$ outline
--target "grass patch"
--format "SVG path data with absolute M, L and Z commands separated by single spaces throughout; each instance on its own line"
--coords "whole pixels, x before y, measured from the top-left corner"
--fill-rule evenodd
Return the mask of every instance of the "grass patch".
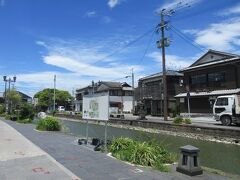
M 180 117 L 176 117 L 175 119 L 174 117 L 173 123 L 176 124 L 182 124 L 184 121 L 184 119 Z
M 175 159 L 175 156 L 167 151 L 164 147 L 160 145 L 153 141 L 149 142 L 150 143 L 137 141 L 129 138 L 125 138 L 121 137 L 122 138 L 117 138 L 113 139 L 111 146 L 110 144 L 109 150 L 112 154 L 116 158 L 121 160 L 130 162 L 134 164 L 152 167 L 161 171 L 166 172 L 170 171 L 169 167 L 164 164 L 166 164 L 173 163 Z
M 186 118 L 184 119 L 181 117 L 176 117 L 175 119 L 174 117 L 173 123 L 176 124 L 183 124 L 183 123 L 187 124 L 191 124 L 192 122 L 190 118 Z
M 191 124 L 192 122 L 190 118 L 185 118 L 184 121 L 185 124 Z
M 46 118 L 39 120 L 37 123 L 36 129 L 43 131 L 59 131 L 61 129 L 61 125 L 57 119 L 53 117 L 46 117 Z

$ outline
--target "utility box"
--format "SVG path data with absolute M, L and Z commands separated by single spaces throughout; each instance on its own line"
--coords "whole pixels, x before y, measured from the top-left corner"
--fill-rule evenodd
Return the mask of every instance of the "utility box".
M 200 166 L 199 160 L 199 156 L 198 154 L 200 150 L 198 150 L 200 149 L 190 145 L 185 145 L 187 146 L 180 147 L 181 154 L 180 157 L 179 161 L 178 166 L 176 169 L 177 171 L 190 176 L 201 175 L 203 172 Z

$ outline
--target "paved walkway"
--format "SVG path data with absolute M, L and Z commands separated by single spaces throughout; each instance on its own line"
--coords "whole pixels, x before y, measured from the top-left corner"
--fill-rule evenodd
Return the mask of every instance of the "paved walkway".
M 67 168 L 82 179 L 93 180 L 99 179 L 100 180 L 115 180 L 133 179 L 146 180 L 150 179 L 175 180 L 188 180 L 193 179 L 200 180 L 204 179 L 209 180 L 222 180 L 227 178 L 213 174 L 206 173 L 205 171 L 203 175 L 192 177 L 187 176 L 179 173 L 174 170 L 173 173 L 163 173 L 149 168 L 135 167 L 120 161 L 107 156 L 105 153 L 95 152 L 91 149 L 85 146 L 81 146 L 77 145 L 76 141 L 77 137 L 72 136 L 61 133 L 44 132 L 40 132 L 33 130 L 35 126 L 33 125 L 28 125 L 18 124 L 14 122 L 10 121 L 4 121 L 13 127 L 34 143 L 40 147 Z M 1 130 L 0 135 L 1 137 Z
M 0 120 L 0 180 L 35 180 L 50 179 L 55 180 L 57 179 L 59 180 L 80 179 L 72 173 L 63 166 L 57 162 L 45 152 L 28 140 L 13 128 L 7 124 Z

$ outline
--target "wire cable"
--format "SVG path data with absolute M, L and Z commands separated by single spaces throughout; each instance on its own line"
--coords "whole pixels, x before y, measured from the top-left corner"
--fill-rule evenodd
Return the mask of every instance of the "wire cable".
M 147 52 L 148 52 L 149 49 L 154 35 L 155 31 L 153 31 L 148 42 L 143 54 L 143 56 L 142 56 L 137 64 L 139 65 L 142 64 L 143 61 L 145 57 Z
M 174 27 L 175 26 L 170 25 L 170 29 L 174 31 L 172 32 L 176 32 L 174 33 L 176 34 L 181 38 L 187 42 L 191 45 L 193 46 L 202 52 L 205 52 L 206 48 L 203 47 L 189 38 L 181 32 Z
M 155 26 L 154 28 L 152 28 L 147 31 L 141 35 L 139 36 L 135 39 L 130 42 L 124 46 L 118 49 L 112 53 L 101 59 L 100 59 L 97 61 L 91 64 L 92 65 L 97 64 L 99 62 L 103 61 L 108 58 L 113 56 L 118 53 L 130 46 L 132 45 L 143 38 L 144 37 L 150 33 L 154 30 L 155 30 Z

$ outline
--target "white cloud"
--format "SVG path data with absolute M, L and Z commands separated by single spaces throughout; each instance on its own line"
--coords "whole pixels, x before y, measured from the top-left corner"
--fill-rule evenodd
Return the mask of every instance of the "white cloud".
M 186 7 L 190 5 L 191 6 L 197 5 L 196 4 L 201 2 L 203 0 L 168 0 L 167 3 L 165 3 L 160 7 L 156 10 L 156 12 L 160 12 L 162 9 L 166 9 L 170 10 L 171 9 L 175 9 L 186 6 Z
M 89 11 L 85 13 L 85 17 L 87 17 L 91 18 L 96 16 L 96 12 L 94 11 Z
M 195 29 L 187 29 L 182 31 L 185 33 L 187 33 L 193 35 L 199 32 L 199 30 Z
M 122 65 L 124 64 L 114 66 L 106 67 L 95 66 L 90 64 L 82 63 L 77 60 L 71 58 L 60 56 L 59 56 L 50 55 L 43 58 L 45 63 L 51 65 L 66 69 L 67 70 L 69 71 L 80 75 L 98 77 L 104 78 L 113 77 L 121 77 L 123 76 L 122 71 L 124 69 L 129 69 L 129 71 L 132 67 L 138 71 L 142 69 L 138 66 L 134 66 Z
M 222 22 L 216 23 L 210 25 L 206 28 L 201 30 L 199 30 L 193 33 L 195 37 L 196 37 L 195 42 L 204 46 L 208 48 L 213 49 L 227 51 L 233 51 L 237 48 L 234 46 L 239 46 L 240 36 L 239 31 L 240 33 L 240 18 L 232 18 Z
M 112 22 L 112 19 L 108 16 L 104 16 L 101 20 L 104 24 L 108 24 Z
M 88 85 L 91 80 L 89 79 L 84 78 L 77 74 L 73 73 L 64 73 L 51 71 L 48 71 L 44 72 L 31 73 L 23 74 L 17 74 L 17 79 L 16 86 L 18 90 L 25 92 L 30 95 L 32 96 L 37 92 L 45 88 L 53 88 L 53 79 L 55 74 L 57 78 L 57 82 L 56 85 L 57 89 L 67 90 L 67 91 L 71 92 L 72 89 L 77 87 L 78 88 Z
M 224 10 L 223 10 L 217 14 L 220 15 L 227 16 L 232 15 L 236 15 L 240 14 L 240 4 L 238 4 L 230 8 L 228 8 Z
M 100 40 L 99 39 L 93 42 L 87 41 L 87 43 L 80 40 L 68 40 L 68 41 L 60 39 L 49 39 L 45 41 L 36 41 L 36 44 L 44 48 L 45 52 L 42 58 L 43 62 L 48 65 L 57 67 L 62 69 L 54 71 L 47 71 L 30 73 L 22 74 L 16 74 L 18 79 L 16 85 L 18 89 L 28 94 L 33 95 L 37 92 L 45 88 L 49 88 L 53 87 L 53 77 L 55 73 L 57 76 L 57 88 L 70 91 L 71 92 L 73 88 L 80 88 L 90 84 L 92 80 L 96 81 L 103 80 L 108 81 L 121 78 L 120 82 L 121 81 L 128 81 L 129 79 L 122 79 L 131 72 L 132 67 L 137 74 L 143 71 L 143 67 L 134 64 L 130 65 L 129 62 L 126 65 L 119 60 L 122 56 L 104 58 L 119 47 L 113 43 L 117 38 L 119 42 L 125 42 L 127 37 L 128 40 L 130 36 L 126 36 L 125 38 L 121 37 L 112 37 L 108 39 Z
M 108 2 L 108 6 L 111 8 L 113 8 L 118 5 L 120 4 L 121 0 L 109 0 Z
M 192 64 L 193 61 L 197 59 L 193 59 L 196 57 L 189 58 L 181 57 L 174 55 L 166 55 L 166 67 L 171 70 L 177 70 L 187 67 Z M 162 63 L 162 54 L 159 52 L 153 52 L 149 54 L 148 53 L 148 57 L 153 58 L 154 61 Z

